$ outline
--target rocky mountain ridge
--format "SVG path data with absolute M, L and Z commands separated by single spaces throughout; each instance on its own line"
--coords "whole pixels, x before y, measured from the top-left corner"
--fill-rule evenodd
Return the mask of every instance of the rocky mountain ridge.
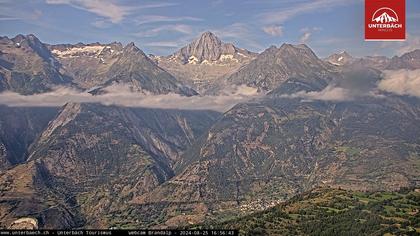
M 420 69 L 420 48 L 412 51 L 405 53 L 400 56 L 394 56 L 391 58 L 384 56 L 368 56 L 360 58 L 356 58 L 345 52 L 330 55 L 330 56 L 324 59 L 330 63 L 339 66 L 358 66 L 369 67 L 374 68 L 380 70 L 393 70 L 404 69 L 413 70 Z
M 10 39 L 7 37 L 0 37 L 0 91 L 9 90 L 24 94 L 31 94 L 49 91 L 53 86 L 66 85 L 71 85 L 71 78 L 61 74 L 59 71 L 60 64 L 53 56 L 46 46 L 42 43 L 33 35 L 24 36 L 20 34 L 15 37 Z
M 175 59 L 180 61 L 185 64 L 198 64 L 203 63 L 208 64 L 212 63 L 216 61 L 220 62 L 232 60 L 233 61 L 238 61 L 248 60 L 256 54 L 243 49 L 238 48 L 230 43 L 223 43 L 216 35 L 208 31 L 201 34 L 196 40 L 169 56 L 169 58 Z
M 210 32 L 204 32 L 194 41 L 169 56 L 152 56 L 159 66 L 160 66 L 176 76 L 180 80 L 203 93 L 210 87 L 219 80 L 230 75 L 232 73 L 255 58 L 257 54 L 244 49 L 239 48 L 232 44 L 223 42 L 214 34 Z
M 274 89 L 286 81 L 291 78 L 305 78 L 316 77 L 321 79 L 330 80 L 335 76 L 336 68 L 318 58 L 312 50 L 307 46 L 303 44 L 298 45 L 282 44 L 278 49 L 275 45 L 270 47 L 260 54 L 252 61 L 248 64 L 242 67 L 224 80 L 217 86 L 222 87 L 230 85 L 241 86 L 239 85 L 244 85 L 257 88 L 262 91 L 269 91 Z
M 197 94 L 195 91 L 183 85 L 175 78 L 157 65 L 142 51 L 132 43 L 123 47 L 120 43 L 102 44 L 97 43 L 84 45 L 80 43 L 75 45 L 64 44 L 60 45 L 46 45 L 33 35 L 19 35 L 13 38 L 2 37 L 0 41 L 0 89 L 13 91 L 24 94 L 38 93 L 49 91 L 58 86 L 67 86 L 84 90 L 99 87 L 105 87 L 118 84 L 128 87 L 134 92 L 157 94 L 175 93 L 188 96 Z

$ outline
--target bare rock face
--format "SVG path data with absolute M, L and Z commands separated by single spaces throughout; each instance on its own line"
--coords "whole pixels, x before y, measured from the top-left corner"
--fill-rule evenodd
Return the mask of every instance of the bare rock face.
M 188 96 L 197 95 L 197 94 L 194 90 L 184 86 L 175 78 L 170 74 L 158 66 L 142 51 L 133 44 L 135 43 L 131 43 L 124 47 L 121 54 L 115 62 L 104 75 L 107 79 L 103 86 L 109 86 L 115 84 L 127 84 L 133 91 L 146 92 L 157 94 L 166 94 L 172 92 Z
M 194 41 L 173 54 L 166 57 L 160 56 L 152 56 L 158 65 L 173 74 L 176 78 L 197 90 L 201 93 L 205 93 L 213 84 L 229 75 L 254 59 L 257 54 L 244 49 L 239 48 L 230 43 L 223 43 L 217 36 L 210 32 L 206 32 Z
M 305 78 L 316 77 L 326 79 L 333 77 L 333 74 L 336 70 L 334 66 L 319 59 L 309 47 L 303 44 L 299 45 L 284 44 L 279 48 L 272 46 L 257 56 L 257 58 L 241 68 L 226 79 L 218 86 L 221 87 L 228 85 L 246 85 L 251 87 L 255 87 L 263 91 L 268 91 L 276 88 L 288 79 L 291 78 Z
M 4 37 L 0 38 L 0 91 L 9 90 L 24 94 L 30 94 L 48 91 L 54 86 L 71 84 L 71 79 L 63 75 L 59 72 L 60 68 L 60 64 L 54 57 L 49 50 L 46 45 L 33 35 L 19 35 L 11 39 Z
M 190 60 L 195 60 L 200 64 L 203 60 L 214 61 L 218 59 L 222 53 L 222 43 L 220 39 L 210 32 L 204 32 L 200 37 L 200 38 L 183 48 L 175 54 L 178 57 L 185 63 L 188 63 Z M 193 57 L 192 59 L 189 57 Z
M 54 58 L 52 54 L 45 44 L 42 43 L 35 35 L 31 34 L 25 36 L 23 35 L 18 35 L 15 37 L 11 39 L 15 44 L 16 48 L 25 48 L 30 49 L 46 61 L 51 63 L 55 68 L 56 68 L 60 67 L 58 61 Z
M 254 54 L 244 49 L 240 49 L 229 43 L 227 44 L 222 42 L 217 36 L 210 32 L 205 32 L 197 39 L 191 43 L 186 46 L 182 48 L 171 56 L 178 59 L 184 63 L 199 64 L 205 61 L 209 63 L 219 60 L 224 56 L 230 56 L 236 59 L 247 57 L 250 57 Z

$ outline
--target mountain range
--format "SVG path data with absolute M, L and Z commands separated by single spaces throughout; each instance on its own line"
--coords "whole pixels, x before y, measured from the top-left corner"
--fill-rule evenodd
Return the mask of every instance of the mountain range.
M 210 32 L 204 32 L 201 36 L 191 43 L 169 56 L 161 56 L 147 55 L 132 43 L 125 45 L 115 42 L 108 44 L 93 43 L 89 44 L 78 43 L 74 45 L 68 44 L 51 45 L 43 43 L 34 35 L 18 35 L 14 38 L 0 37 L 0 91 L 10 90 L 23 94 L 29 94 L 40 93 L 53 90 L 56 86 L 67 86 L 82 90 L 98 90 L 105 91 L 119 85 L 128 87 L 131 91 L 147 94 L 162 94 L 173 93 L 189 96 L 200 94 L 220 94 L 221 88 L 244 85 L 257 88 L 262 91 L 270 91 L 289 78 L 294 77 L 331 77 L 337 70 L 336 66 L 358 65 L 374 68 L 379 70 L 420 69 L 420 49 L 390 58 L 379 56 L 370 56 L 362 58 L 354 58 L 346 52 L 334 54 L 323 60 L 318 58 L 310 48 L 305 45 L 284 44 L 280 47 L 273 46 L 258 54 L 237 47 L 229 43 L 223 43 L 217 36 Z
M 420 69 L 419 59 L 420 57 L 420 50 L 417 49 L 412 51 L 405 53 L 403 55 L 390 58 L 383 56 L 369 56 L 361 58 L 357 58 L 352 56 L 346 52 L 343 52 L 331 55 L 324 59 L 332 64 L 339 66 L 353 65 L 374 68 L 380 70 L 391 70 L 406 69 L 413 70 Z
M 204 32 L 200 37 L 171 55 L 167 56 L 151 56 L 156 60 L 157 64 L 168 71 L 173 74 L 182 81 L 195 89 L 201 93 L 205 93 L 210 88 L 221 78 L 227 77 L 232 73 L 248 63 L 255 58 L 258 54 L 249 51 L 245 49 L 241 49 L 230 43 L 223 43 L 217 36 L 210 32 Z
M 51 46 L 40 42 L 34 35 L 19 35 L 11 39 L 2 36 L 0 43 L 1 81 L 0 90 L 9 90 L 24 94 L 30 94 L 49 91 L 56 86 L 69 86 L 80 89 L 102 88 L 111 87 L 118 84 L 127 86 L 133 91 L 144 93 L 161 94 L 176 93 L 188 96 L 198 94 L 193 90 L 184 86 L 170 74 L 159 67 L 137 47 L 132 42 L 124 47 L 119 42 L 106 45 L 97 44 L 55 45 Z
M 339 215 L 342 209 L 350 209 L 349 201 L 338 206 L 337 199 L 359 198 L 350 204 L 358 204 L 373 196 L 360 197 L 360 192 L 418 190 L 420 182 L 420 102 L 418 97 L 382 90 L 380 84 L 389 79 L 387 73 L 413 73 L 420 69 L 420 49 L 390 58 L 376 56 L 357 58 L 344 51 L 321 60 L 307 45 L 284 44 L 270 47 L 259 54 L 223 42 L 211 32 L 205 32 L 191 43 L 168 56 L 147 55 L 131 42 L 124 46 L 120 43 L 63 44 L 51 45 L 40 42 L 34 35 L 19 35 L 11 39 L 3 36 L 0 40 L 0 90 L 6 95 L 12 92 L 27 96 L 40 96 L 59 87 L 71 88 L 93 97 L 108 94 L 123 87 L 131 93 L 160 98 L 173 95 L 194 102 L 196 98 L 217 100 L 236 88 L 249 88 L 257 91 L 261 96 L 241 102 L 222 112 L 199 107 L 193 110 L 132 107 L 70 101 L 60 107 L 18 107 L 6 104 L 0 106 L 0 228 L 143 228 L 236 227 L 249 234 L 248 222 L 258 225 L 260 232 L 274 234 L 279 227 L 301 234 L 310 234 L 308 215 Z M 382 232 L 408 232 L 410 227 L 419 227 L 409 219 L 408 212 L 402 212 L 398 229 L 379 227 Z M 313 213 L 305 214 L 299 205 L 312 201 L 320 203 Z M 420 205 L 408 198 L 405 208 L 412 210 L 413 217 L 418 217 Z M 265 224 L 257 224 L 251 219 L 257 215 Z M 285 226 L 290 221 L 296 228 L 290 229 Z M 282 212 L 280 219 L 275 215 L 279 207 Z M 372 211 L 373 206 L 367 205 L 363 209 Z M 350 208 L 355 210 L 358 215 L 363 208 Z M 385 213 L 371 212 L 374 217 Z M 272 228 L 273 221 L 281 223 Z M 321 227 L 332 227 L 325 222 Z M 322 212 L 329 207 L 334 210 Z

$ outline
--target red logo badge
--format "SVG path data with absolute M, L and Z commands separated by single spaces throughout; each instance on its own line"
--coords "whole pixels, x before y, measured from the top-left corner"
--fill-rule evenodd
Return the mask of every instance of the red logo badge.
M 406 36 L 405 33 L 406 29 L 405 20 L 405 0 L 365 0 L 365 40 L 382 41 L 405 40 Z

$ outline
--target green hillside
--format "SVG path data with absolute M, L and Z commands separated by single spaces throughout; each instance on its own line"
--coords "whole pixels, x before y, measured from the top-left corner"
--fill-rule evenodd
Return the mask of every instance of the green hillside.
M 225 221 L 210 221 L 198 227 L 202 228 L 229 229 L 239 229 L 241 235 L 420 235 L 420 192 L 413 190 L 403 190 L 399 192 L 381 192 L 369 193 L 326 188 L 320 189 L 294 197 L 289 201 L 264 211 Z

